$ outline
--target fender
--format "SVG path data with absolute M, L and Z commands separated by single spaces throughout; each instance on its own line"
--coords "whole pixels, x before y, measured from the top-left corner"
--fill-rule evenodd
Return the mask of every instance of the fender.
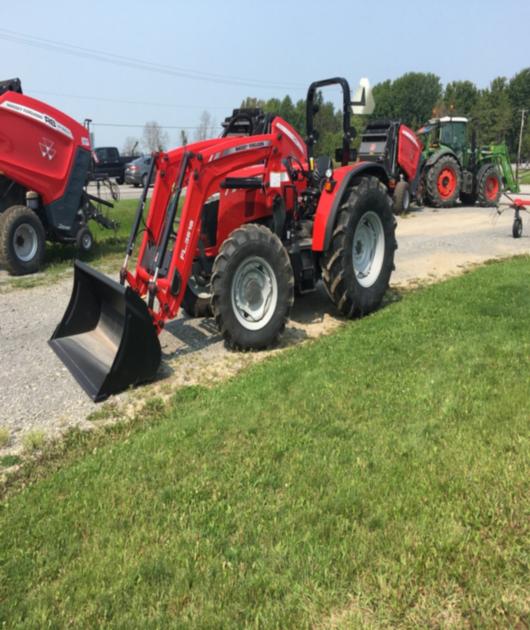
M 316 210 L 313 234 L 312 251 L 323 252 L 329 247 L 338 212 L 348 195 L 349 190 L 357 177 L 373 175 L 379 179 L 386 185 L 388 184 L 388 174 L 383 166 L 372 162 L 362 162 L 336 169 L 333 176 L 337 184 L 332 192 L 323 191 Z
M 460 163 L 454 152 L 450 148 L 445 148 L 437 151 L 430 156 L 425 163 L 423 167 L 427 168 L 431 166 L 441 158 L 442 156 L 450 154 L 453 157 Z

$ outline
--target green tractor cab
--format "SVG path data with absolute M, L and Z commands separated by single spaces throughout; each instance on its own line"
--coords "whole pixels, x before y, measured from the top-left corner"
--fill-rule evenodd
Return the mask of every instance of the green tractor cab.
M 425 202 L 435 207 L 450 207 L 455 205 L 458 199 L 468 206 L 477 202 L 483 207 L 496 206 L 502 193 L 506 191 L 515 192 L 519 190 L 510 165 L 506 144 L 499 144 L 482 147 L 477 147 L 475 130 L 470 128 L 470 122 L 467 117 L 457 116 L 445 116 L 429 120 L 417 133 L 423 145 L 423 166 L 420 186 L 416 197 L 419 203 Z

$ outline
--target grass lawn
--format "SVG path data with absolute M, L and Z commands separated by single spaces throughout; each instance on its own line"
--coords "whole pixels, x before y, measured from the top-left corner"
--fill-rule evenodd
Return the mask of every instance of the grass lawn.
M 138 201 L 134 198 L 115 202 L 114 209 L 105 209 L 107 216 L 118 222 L 120 227 L 115 231 L 105 229 L 92 221 L 88 224 L 94 236 L 95 243 L 91 252 L 87 254 L 80 254 L 75 245 L 53 244 L 47 243 L 43 273 L 22 277 L 12 277 L 9 282 L 2 286 L 1 290 L 8 290 L 12 288 L 30 288 L 35 286 L 54 282 L 72 267 L 74 261 L 77 257 L 97 267 L 114 267 L 117 272 L 125 254 L 125 249 Z
M 520 174 L 519 180 L 521 184 L 530 184 L 530 171 L 523 172 L 525 173 Z
M 132 430 L 116 430 L 95 444 L 95 436 L 84 437 L 84 446 L 66 456 L 61 468 L 22 488 L 10 490 L 0 510 L 0 620 L 6 627 L 239 628 L 526 627 L 530 620 L 528 587 L 530 363 L 530 257 L 489 265 L 445 283 L 419 290 L 364 320 L 351 322 L 335 334 L 273 357 L 214 389 L 192 388 L 181 390 L 169 406 L 156 405 Z

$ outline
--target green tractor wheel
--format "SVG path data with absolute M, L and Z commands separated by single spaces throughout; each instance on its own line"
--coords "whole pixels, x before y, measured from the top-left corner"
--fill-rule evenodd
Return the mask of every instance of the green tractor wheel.
M 502 181 L 498 170 L 494 164 L 485 164 L 479 169 L 476 181 L 477 199 L 481 207 L 491 207 L 497 205 L 502 193 Z
M 426 185 L 427 199 L 429 204 L 435 207 L 453 207 L 460 195 L 462 175 L 460 166 L 455 158 L 451 155 L 442 155 L 427 172 L 426 177 Z

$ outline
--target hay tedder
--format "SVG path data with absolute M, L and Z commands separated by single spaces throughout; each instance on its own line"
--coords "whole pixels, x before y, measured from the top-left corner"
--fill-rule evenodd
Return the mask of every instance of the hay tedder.
M 285 120 L 257 109 L 239 109 L 225 121 L 223 136 L 154 155 L 151 168 L 157 170 L 154 192 L 145 219 L 146 187 L 139 202 L 118 283 L 80 262 L 76 262 L 73 294 L 64 316 L 49 343 L 88 394 L 96 401 L 131 385 L 154 378 L 162 356 L 158 335 L 167 321 L 175 317 L 181 307 L 192 316 L 213 315 L 227 345 L 235 349 L 263 349 L 274 343 L 285 327 L 295 295 L 313 291 L 320 278 L 339 312 L 347 317 L 363 316 L 380 306 L 393 269 L 396 244 L 388 172 L 382 164 L 367 161 L 352 163 L 350 113 L 369 113 L 370 87 L 360 87 L 353 102 L 346 79 L 334 78 L 312 83 L 307 94 L 307 137 L 306 142 Z M 343 95 L 343 143 L 337 153 L 342 165 L 334 168 L 330 156 L 313 156 L 319 138 L 313 124 L 318 89 L 339 84 Z M 137 238 L 142 233 L 135 270 L 128 269 Z

